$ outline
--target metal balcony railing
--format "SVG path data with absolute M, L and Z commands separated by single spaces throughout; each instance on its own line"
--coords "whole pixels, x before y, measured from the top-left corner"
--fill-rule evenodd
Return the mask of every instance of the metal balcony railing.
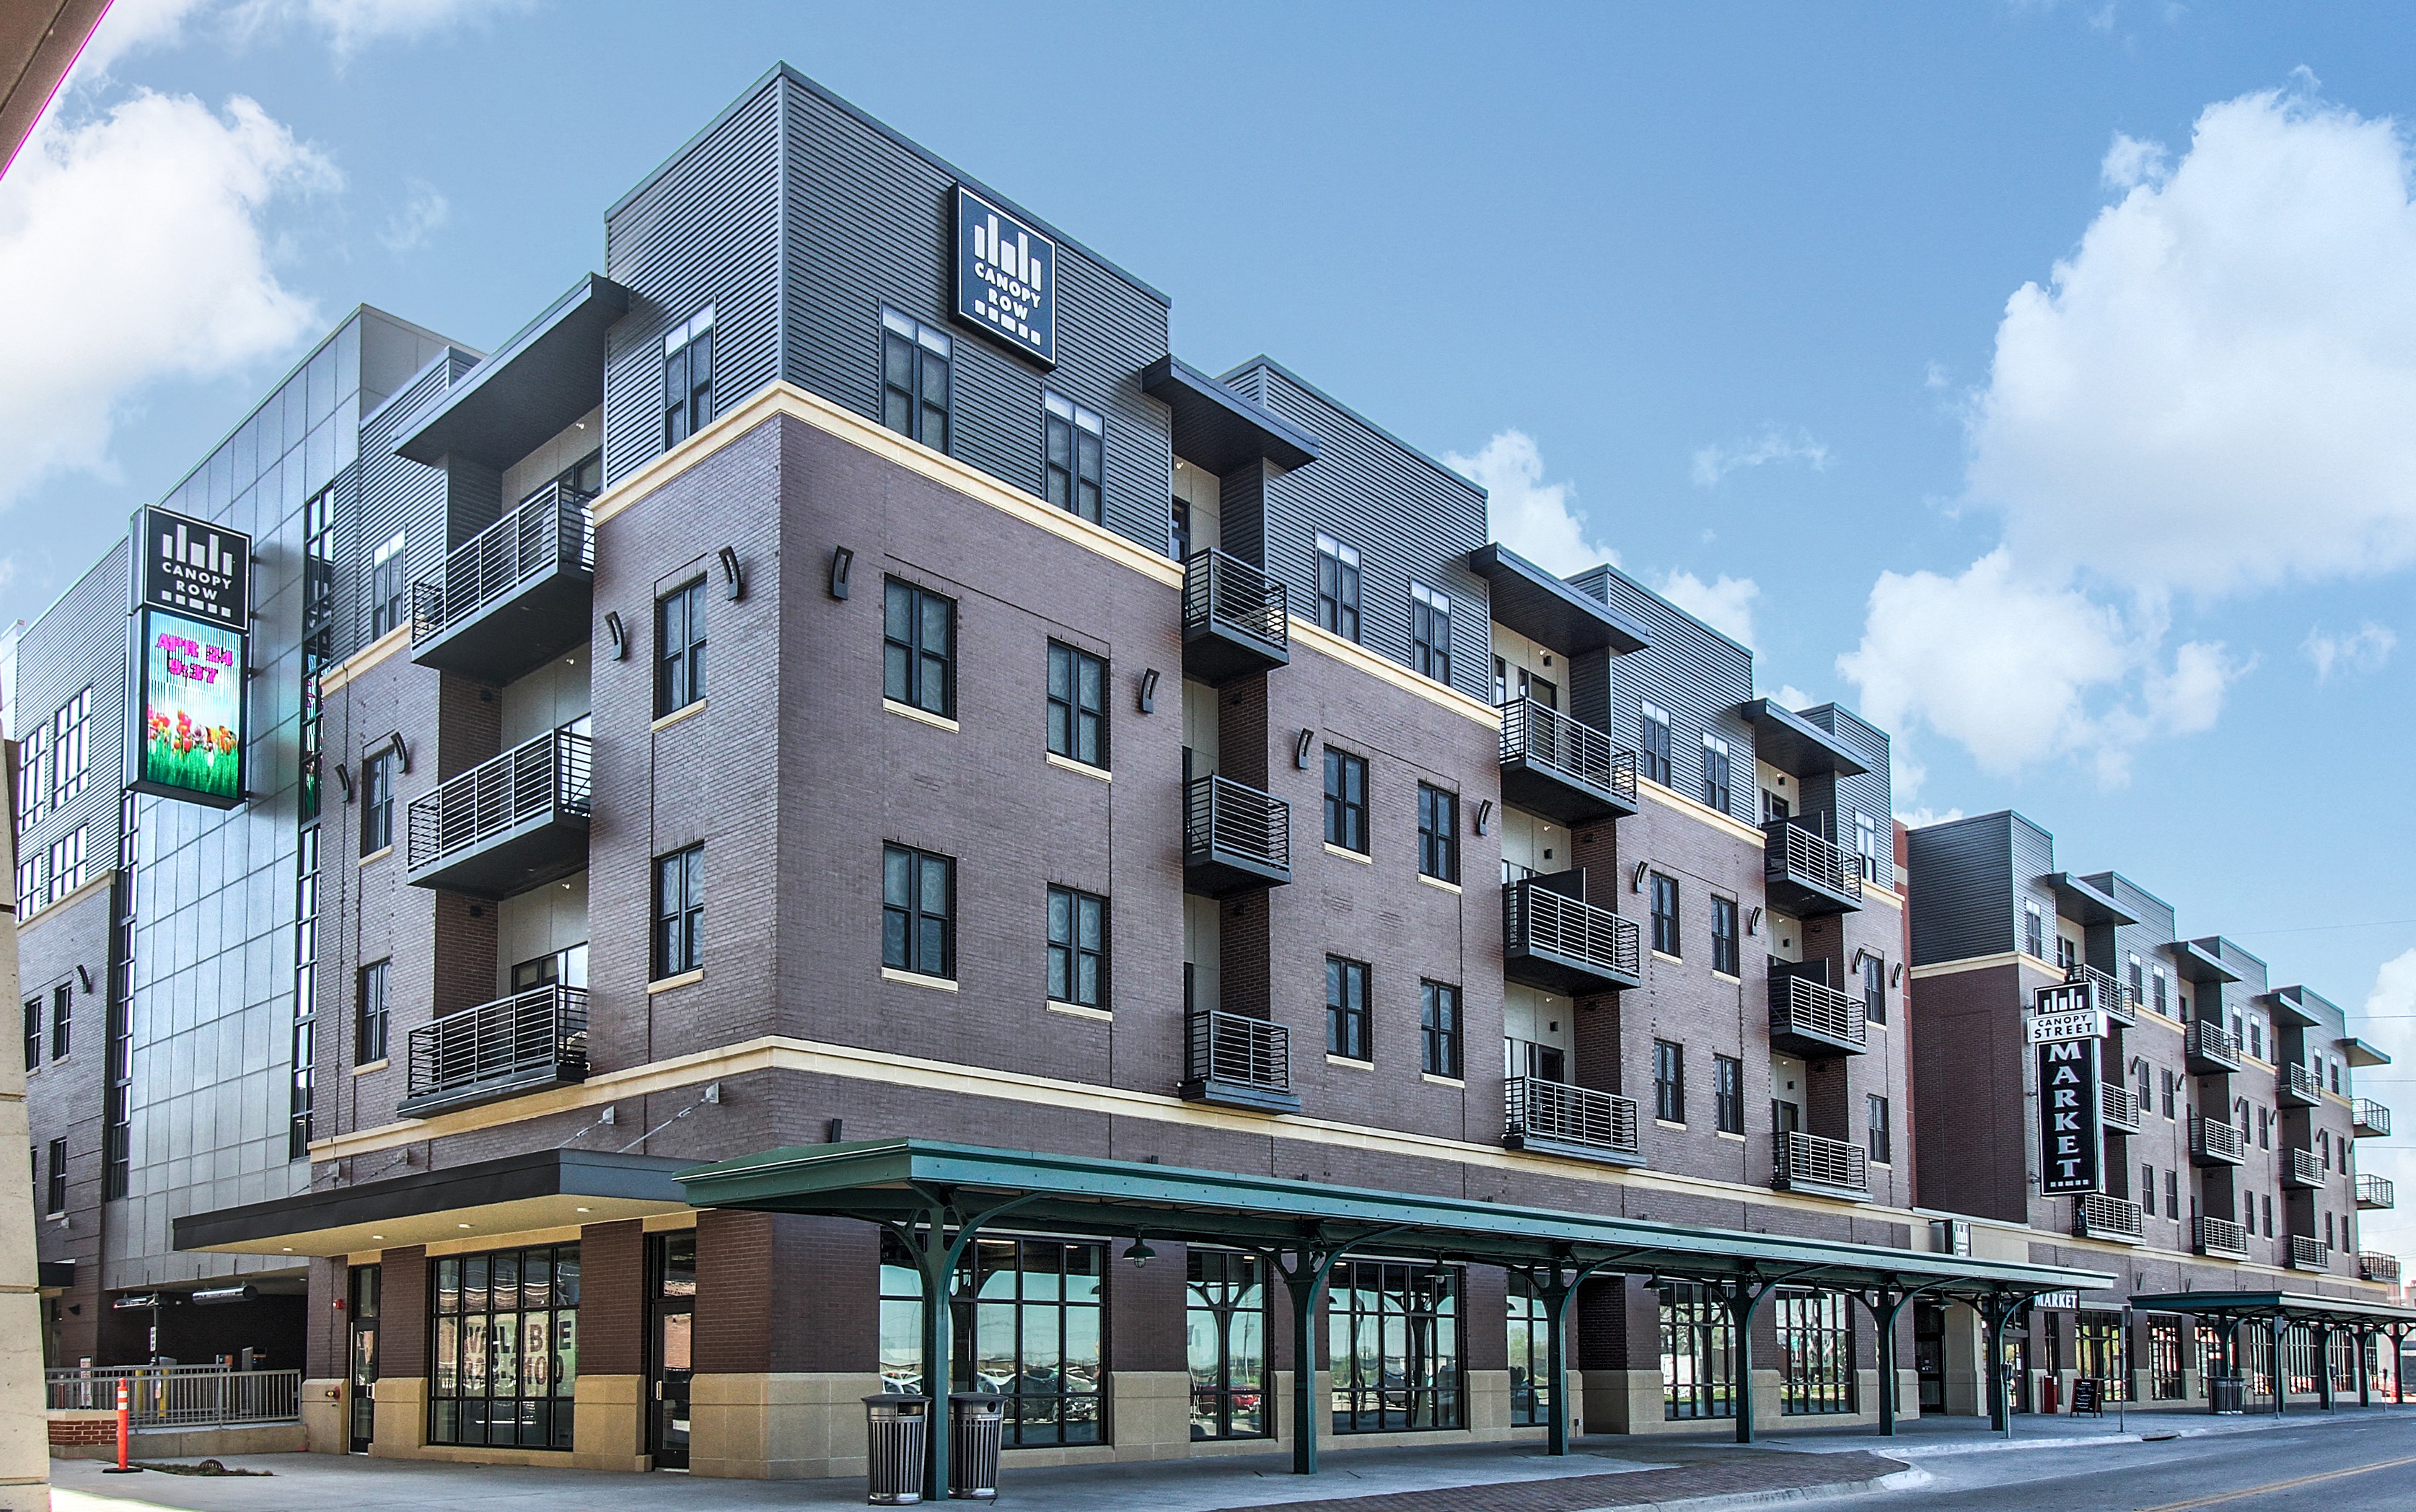
M 583 988 L 550 985 L 446 1015 L 409 1032 L 406 1096 L 400 1110 L 406 1117 L 440 1108 L 484 1101 L 538 1088 L 582 1081 L 587 1074 L 587 992 Z
M 292 1422 L 299 1419 L 300 1369 L 230 1370 L 214 1365 L 52 1368 L 44 1372 L 47 1408 L 57 1411 L 114 1411 L 119 1382 L 128 1384 L 130 1424 L 135 1428 L 205 1427 Z
M 2286 1185 L 2319 1189 L 2325 1186 L 2328 1172 L 2314 1152 L 2303 1148 L 2288 1149 L 2283 1177 Z
M 2357 1256 L 2358 1271 L 2361 1280 L 2396 1285 L 2401 1278 L 2402 1271 L 2400 1260 L 2393 1255 L 2376 1252 L 2360 1252 Z
M 1289 658 L 1288 592 L 1284 583 L 1245 562 L 1213 548 L 1195 553 L 1185 561 L 1183 603 L 1185 671 L 1214 682 L 1286 664 Z
M 2143 1216 L 2140 1204 L 2126 1199 L 2089 1192 L 2078 1197 L 2076 1202 L 2075 1233 L 2078 1236 L 2126 1243 L 2138 1243 L 2143 1236 Z
M 1505 1083 L 1505 1146 L 1584 1155 L 1633 1163 L 1640 1158 L 1638 1110 L 1634 1099 L 1599 1090 L 1530 1077 L 1509 1079 Z
M 2352 1101 L 2352 1122 L 2355 1134 L 2363 1138 L 2388 1138 L 2392 1132 L 2391 1111 L 2387 1106 L 2371 1099 L 2360 1097 Z
M 1261 791 L 1219 776 L 1193 779 L 1185 792 L 1185 853 L 1186 870 L 1199 879 L 1202 891 L 1224 892 L 1290 881 L 1290 804 Z
M 2238 1165 L 2243 1160 L 2243 1141 L 2239 1129 L 2227 1122 L 2194 1114 L 2190 1120 L 2192 1162 L 2201 1165 L 2218 1164 Z
M 2359 1208 L 2388 1210 L 2395 1207 L 2395 1184 L 2389 1178 L 2372 1172 L 2359 1172 L 2354 1178 L 2354 1202 Z
M 536 737 L 449 780 L 409 806 L 407 826 L 408 868 L 413 870 L 438 864 L 534 822 L 567 817 L 587 818 L 592 795 L 592 738 L 566 725 Z
M 2116 976 L 2098 968 L 2081 963 L 2076 963 L 2067 969 L 2066 983 L 2090 983 L 2095 987 L 2095 1005 L 2106 1011 L 2111 1019 L 2126 1027 L 2136 1027 L 2138 1001 Z
M 1779 892 L 1773 904 L 1798 915 L 1860 909 L 1865 881 L 1860 858 L 1803 824 L 1782 819 L 1765 824 L 1765 883 Z
M 2140 1101 L 2137 1095 L 2127 1088 L 2107 1083 L 2100 1083 L 2101 1117 L 2106 1128 L 2137 1134 L 2142 1126 L 2142 1112 Z
M 448 555 L 440 578 L 415 582 L 412 592 L 412 639 L 415 645 L 439 635 L 508 596 L 521 583 L 547 571 L 568 567 L 593 572 L 594 537 L 587 506 L 594 496 L 559 482 L 533 496 Z
M 2187 1025 L 2185 1036 L 2185 1057 L 2190 1070 L 2198 1074 L 2239 1071 L 2242 1063 L 2238 1043 L 2221 1024 L 2208 1020 L 2194 1020 Z
M 1240 1104 L 1262 1109 L 1297 1110 L 1298 1104 L 1290 1078 L 1288 1028 L 1273 1021 L 1224 1011 L 1194 1007 L 1186 1012 L 1184 1096 L 1192 1100 Z
M 1637 921 L 1550 889 L 1533 878 L 1508 884 L 1503 889 L 1505 971 L 1524 981 L 1530 966 L 1549 970 L 1550 979 L 1537 984 L 1567 992 L 1599 991 L 1615 987 L 1632 987 L 1640 983 L 1641 930 Z
M 2296 1269 L 2329 1271 L 2332 1264 L 2332 1247 L 2309 1236 L 2293 1233 L 2288 1236 L 2288 1267 Z
M 2202 1215 L 2196 1221 L 2196 1248 L 2198 1253 L 2213 1257 L 2243 1260 L 2247 1258 L 2247 1232 L 2244 1226 L 2232 1220 Z
M 2279 1069 L 2277 1080 L 2278 1090 L 2285 1100 L 2294 1101 L 2306 1106 L 2320 1105 L 2322 1091 L 2321 1079 L 2306 1066 L 2292 1062 L 2284 1064 Z
M 1563 823 L 1581 823 L 1607 813 L 1635 812 L 1638 801 L 1636 754 L 1616 747 L 1605 733 L 1527 696 L 1500 705 L 1502 723 L 1500 748 L 1506 784 L 1518 790 L 1505 793 L 1505 799 L 1517 806 L 1546 810 L 1546 816 Z M 1560 799 L 1541 788 L 1535 779 L 1551 779 L 1573 791 Z
M 1796 1131 L 1782 1131 L 1776 1138 L 1775 1184 L 1784 1188 L 1861 1197 L 1868 1194 L 1867 1156 L 1863 1146 L 1854 1142 L 1833 1140 Z
M 1774 1046 L 1789 1053 L 1819 1055 L 1863 1052 L 1867 1039 L 1867 1012 L 1863 999 L 1805 977 L 1773 975 L 1769 981 L 1769 1025 Z

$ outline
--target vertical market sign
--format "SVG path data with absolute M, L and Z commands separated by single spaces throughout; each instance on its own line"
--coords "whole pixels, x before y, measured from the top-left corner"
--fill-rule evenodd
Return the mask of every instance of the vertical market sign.
M 250 537 L 241 533 L 152 507 L 136 515 L 128 730 L 128 785 L 136 792 L 225 809 L 244 803 L 247 736 L 245 696 L 249 620 Z
M 2026 1030 L 2036 1058 L 2040 1104 L 2039 1126 L 2041 1191 L 2046 1195 L 2072 1195 L 2103 1190 L 2099 1044 L 2108 1032 L 2105 1014 L 2095 1006 L 2091 984 L 2076 983 L 2039 989 Z

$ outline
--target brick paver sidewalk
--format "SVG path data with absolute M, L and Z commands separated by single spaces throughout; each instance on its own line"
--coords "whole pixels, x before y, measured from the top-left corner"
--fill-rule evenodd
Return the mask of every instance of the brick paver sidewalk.
M 1764 1451 L 1702 1459 L 1667 1469 L 1276 1504 L 1251 1507 L 1246 1512 L 1589 1512 L 1600 1508 L 1644 1505 L 1706 1497 L 1865 1483 L 1908 1468 L 1903 1462 L 1868 1453 L 1793 1453 Z

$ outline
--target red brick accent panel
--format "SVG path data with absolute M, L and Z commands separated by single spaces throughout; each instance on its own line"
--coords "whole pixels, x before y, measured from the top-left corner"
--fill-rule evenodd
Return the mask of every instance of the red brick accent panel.
M 641 1222 L 631 1221 L 584 1227 L 581 1239 L 581 1288 L 580 1313 L 580 1367 L 583 1373 L 634 1375 L 643 1371 L 644 1287 L 644 1237 Z M 714 1368 L 700 1362 L 699 1369 Z
M 66 1416 L 53 1415 L 48 1422 L 48 1443 L 54 1448 L 83 1448 L 106 1445 L 113 1446 L 116 1438 L 114 1412 L 101 1414 Z
M 425 1376 L 429 1355 L 428 1321 L 431 1304 L 429 1261 L 424 1247 L 385 1250 L 382 1256 L 379 1371 L 381 1378 Z

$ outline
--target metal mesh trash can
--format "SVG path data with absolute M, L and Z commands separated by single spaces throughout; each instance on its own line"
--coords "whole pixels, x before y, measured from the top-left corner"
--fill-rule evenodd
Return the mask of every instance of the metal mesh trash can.
M 2244 1413 L 2244 1379 L 2238 1376 L 2217 1376 L 2209 1381 L 2212 1413 L 2236 1414 Z
M 883 1394 L 863 1398 L 868 1415 L 868 1504 L 884 1505 L 915 1504 L 921 1503 L 930 1402 L 924 1395 Z
M 951 1434 L 948 1496 L 955 1500 L 996 1501 L 1003 1436 L 1004 1398 L 983 1393 L 958 1393 L 950 1395 Z

